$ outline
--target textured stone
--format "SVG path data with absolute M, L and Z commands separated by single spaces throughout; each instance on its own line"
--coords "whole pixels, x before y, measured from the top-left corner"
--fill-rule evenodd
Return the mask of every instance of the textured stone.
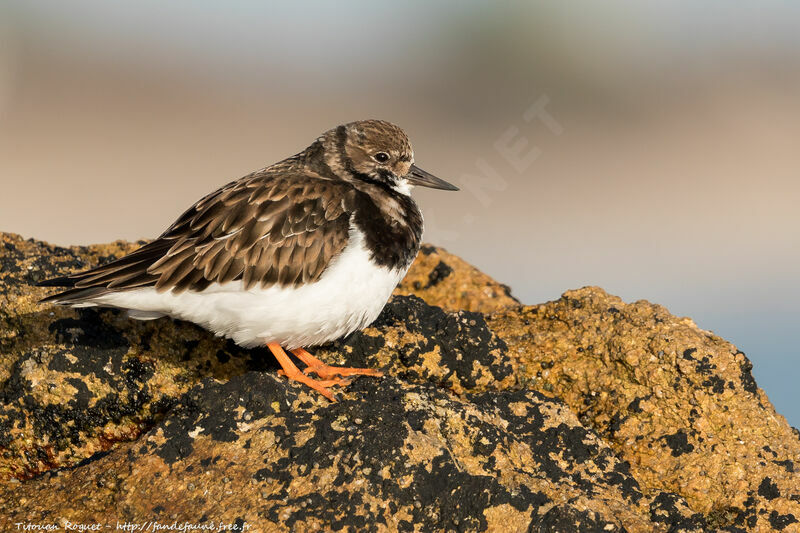
M 390 303 L 370 328 L 311 351 L 328 362 L 385 369 L 385 379 L 359 378 L 332 405 L 309 390 L 275 376 L 276 364 L 265 349 L 244 350 L 191 324 L 164 319 L 146 322 L 127 320 L 121 312 L 53 308 L 35 304 L 48 291 L 30 286 L 36 281 L 124 254 L 138 244 L 61 248 L 0 233 L 0 520 L 89 521 L 141 520 L 246 523 L 256 531 L 327 529 L 373 530 L 648 531 L 797 531 L 800 514 L 800 440 L 755 384 L 746 357 L 727 342 L 647 301 L 628 304 L 593 287 L 567 292 L 560 300 L 537 306 L 519 306 L 504 287 L 445 251 L 427 246 Z
M 712 525 L 758 531 L 780 530 L 779 523 L 793 529 L 794 518 L 800 521 L 800 443 L 797 432 L 774 409 L 763 390 L 758 388 L 751 374 L 752 365 L 743 352 L 716 335 L 698 328 L 690 319 L 672 316 L 665 308 L 643 301 L 627 304 L 593 286 L 565 293 L 561 299 L 545 304 L 502 311 L 489 318 L 489 326 L 509 347 L 509 353 L 518 359 L 519 378 L 530 387 L 564 399 L 585 426 L 593 428 L 631 467 L 631 472 L 645 489 L 665 490 L 683 496 L 691 508 L 708 516 Z
M 11 523 L 57 510 L 60 521 L 109 523 L 132 521 L 147 517 L 164 522 L 198 522 L 198 516 L 233 524 L 239 520 L 260 531 L 296 530 L 419 531 L 667 531 L 660 524 L 680 525 L 682 531 L 702 531 L 703 517 L 689 510 L 678 496 L 662 493 L 647 498 L 622 462 L 560 402 L 531 391 L 503 391 L 455 396 L 431 384 L 409 384 L 390 376 L 382 380 L 359 378 L 335 405 L 268 373 L 249 372 L 222 383 L 209 378 L 193 388 L 174 405 L 169 414 L 137 441 L 120 446 L 80 467 L 50 474 L 0 492 L 0 502 Z
M 515 307 L 520 304 L 511 294 L 510 288 L 497 282 L 462 259 L 440 248 L 424 244 L 417 258 L 404 279 L 395 291 L 396 295 L 417 295 L 430 304 L 449 310 L 463 310 L 489 313 L 509 306 Z

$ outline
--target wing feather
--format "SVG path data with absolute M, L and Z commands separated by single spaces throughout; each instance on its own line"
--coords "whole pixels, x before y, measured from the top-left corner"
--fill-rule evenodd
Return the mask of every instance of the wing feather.
M 318 280 L 332 259 L 343 250 L 348 240 L 351 212 L 346 206 L 355 192 L 344 182 L 329 180 L 299 171 L 295 174 L 271 173 L 267 169 L 226 186 L 206 196 L 184 213 L 159 238 L 127 256 L 105 265 L 43 283 L 75 288 L 60 295 L 51 296 L 46 300 L 58 303 L 72 303 L 110 292 L 152 286 L 161 291 L 201 290 L 211 284 L 242 280 L 245 288 L 278 286 L 293 286 Z

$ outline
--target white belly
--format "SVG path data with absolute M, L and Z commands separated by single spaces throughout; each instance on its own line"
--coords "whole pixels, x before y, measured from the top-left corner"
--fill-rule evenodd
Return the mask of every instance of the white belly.
M 317 282 L 292 288 L 279 287 L 243 289 L 241 281 L 212 285 L 202 292 L 187 291 L 177 294 L 170 292 L 159 293 L 153 288 L 144 288 L 104 295 L 92 301 L 98 305 L 128 309 L 131 318 L 154 318 L 163 315 L 194 322 L 219 335 L 231 338 L 239 345 L 252 347 L 270 342 L 277 342 L 287 349 L 316 345 L 341 337 L 366 326 L 376 319 L 395 287 L 406 273 L 407 268 L 392 270 L 371 264 L 361 232 L 351 231 L 349 242 L 341 254 L 334 259 Z

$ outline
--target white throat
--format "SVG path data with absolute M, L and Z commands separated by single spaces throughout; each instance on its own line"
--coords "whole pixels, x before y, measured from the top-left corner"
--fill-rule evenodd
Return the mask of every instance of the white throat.
M 399 178 L 396 184 L 391 188 L 394 190 L 406 196 L 410 196 L 413 185 L 409 183 L 407 179 Z

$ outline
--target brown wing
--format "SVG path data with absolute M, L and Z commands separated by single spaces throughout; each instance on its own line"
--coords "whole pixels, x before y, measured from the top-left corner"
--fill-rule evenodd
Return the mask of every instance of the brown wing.
M 307 175 L 276 175 L 262 172 L 229 184 L 202 199 L 186 212 L 159 238 L 121 259 L 88 271 L 43 283 L 43 285 L 67 285 L 74 289 L 45 299 L 65 303 L 114 291 L 154 285 L 159 290 L 183 291 L 189 288 L 200 290 L 215 282 L 221 283 L 242 279 L 245 287 L 293 286 L 317 280 L 330 262 L 345 247 L 349 235 L 351 191 L 346 184 Z

